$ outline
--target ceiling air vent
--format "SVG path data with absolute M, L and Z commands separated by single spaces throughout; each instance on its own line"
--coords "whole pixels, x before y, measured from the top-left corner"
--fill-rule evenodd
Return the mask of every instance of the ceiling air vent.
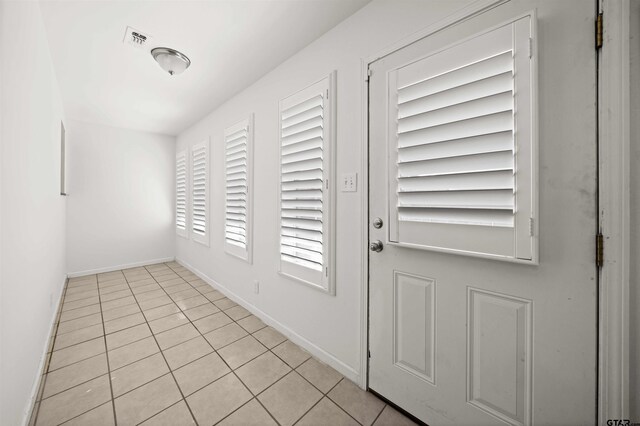
M 137 48 L 144 48 L 150 41 L 152 37 L 151 36 L 133 28 L 128 26 L 126 30 L 123 42 L 133 46 Z

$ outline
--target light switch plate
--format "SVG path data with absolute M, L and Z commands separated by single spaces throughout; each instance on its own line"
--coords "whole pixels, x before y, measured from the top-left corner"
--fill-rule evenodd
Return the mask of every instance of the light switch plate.
M 357 192 L 357 173 L 353 172 L 354 173 L 348 173 L 342 174 L 341 179 L 341 192 Z

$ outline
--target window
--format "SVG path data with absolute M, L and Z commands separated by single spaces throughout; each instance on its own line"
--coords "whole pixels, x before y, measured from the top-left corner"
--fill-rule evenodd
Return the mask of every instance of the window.
M 225 144 L 225 252 L 244 259 L 251 263 L 251 225 L 252 159 L 252 116 L 224 130 L 224 136 Z
M 530 18 L 526 17 L 491 31 L 476 36 L 393 71 L 388 75 L 389 93 L 389 169 L 395 176 L 389 187 L 390 242 L 468 254 L 529 261 L 536 261 L 536 242 L 534 237 L 535 199 L 535 142 L 533 77 L 534 73 Z
M 333 239 L 331 226 L 333 221 L 332 196 L 333 190 L 332 165 L 335 121 L 334 117 L 335 83 L 335 73 L 313 85 L 285 99 L 280 102 L 280 137 L 281 145 L 280 158 L 281 162 L 280 213 L 280 272 L 314 287 L 330 293 L 334 293 L 332 274 Z
M 192 191 L 191 225 L 193 240 L 207 245 L 209 244 L 208 219 L 208 164 L 208 142 L 204 142 L 193 146 L 191 152 L 192 158 L 191 162 L 192 166 L 192 183 L 191 187 Z
M 176 155 L 176 215 L 176 231 L 178 235 L 187 237 L 187 214 L 186 210 L 187 206 L 187 162 L 186 152 L 182 151 Z

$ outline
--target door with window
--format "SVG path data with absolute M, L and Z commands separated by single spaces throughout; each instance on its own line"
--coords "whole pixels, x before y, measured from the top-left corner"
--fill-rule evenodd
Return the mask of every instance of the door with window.
M 596 418 L 597 270 L 594 260 L 596 219 L 596 53 L 593 44 L 594 4 L 580 0 L 559 2 L 514 0 L 459 21 L 370 64 L 369 97 L 369 200 L 370 388 L 432 426 L 442 424 L 470 425 L 593 424 Z

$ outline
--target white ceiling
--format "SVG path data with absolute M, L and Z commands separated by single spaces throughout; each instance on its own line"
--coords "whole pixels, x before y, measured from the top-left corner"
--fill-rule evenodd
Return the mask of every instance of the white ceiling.
M 120 127 L 175 135 L 191 125 L 366 4 L 369 0 L 212 0 L 208 1 L 41 1 L 41 8 L 66 114 L 68 118 Z M 192 61 L 192 66 L 179 76 L 170 76 L 157 65 L 149 53 L 150 49 L 157 46 L 171 47 L 187 55 Z M 154 37 L 146 48 L 138 49 L 122 42 L 127 25 Z

